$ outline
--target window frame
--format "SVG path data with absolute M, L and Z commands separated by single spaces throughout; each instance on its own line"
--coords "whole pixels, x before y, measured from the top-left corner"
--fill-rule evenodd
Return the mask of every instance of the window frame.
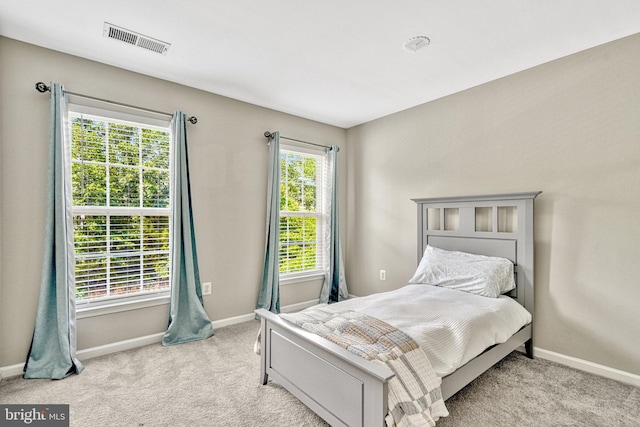
M 324 206 L 327 181 L 326 182 L 327 165 L 326 150 L 321 148 L 313 148 L 306 145 L 294 143 L 284 143 L 280 142 L 279 158 L 281 162 L 283 153 L 288 153 L 305 157 L 312 157 L 316 159 L 316 212 L 308 212 L 286 211 L 280 210 L 279 222 L 283 216 L 298 217 L 307 217 L 311 216 L 316 218 L 316 268 L 313 270 L 306 270 L 291 272 L 279 272 L 279 283 L 282 285 L 288 285 L 322 279 L 326 274 L 328 260 L 325 255 L 327 244 L 325 236 L 328 225 Z M 280 240 L 278 243 L 278 257 L 280 260 Z M 280 183 L 282 184 L 283 171 L 281 169 L 280 174 Z
M 166 289 L 144 291 L 136 293 L 121 295 L 78 300 L 75 301 L 77 318 L 83 318 L 148 307 L 169 304 L 171 287 L 173 209 L 174 165 L 174 141 L 171 125 L 171 118 L 166 116 L 138 114 L 131 114 L 127 112 L 70 102 L 68 106 L 68 113 L 66 127 L 69 146 L 69 170 L 74 162 L 72 155 L 71 117 L 82 115 L 111 122 L 128 124 L 139 127 L 148 127 L 168 132 L 169 136 L 169 156 L 168 161 L 169 183 L 169 201 L 168 206 L 164 208 L 137 206 L 133 207 L 125 206 L 104 206 L 91 207 L 72 204 L 72 215 L 107 215 L 116 214 L 128 216 L 166 216 L 169 224 L 169 234 L 168 261 L 169 266 L 168 277 L 169 285 Z M 107 157 L 105 165 L 108 169 L 111 164 Z M 138 253 L 142 256 L 143 250 L 139 247 Z M 139 163 L 135 168 L 144 169 Z M 69 198 L 73 200 L 71 193 Z M 105 243 L 109 246 L 109 240 Z

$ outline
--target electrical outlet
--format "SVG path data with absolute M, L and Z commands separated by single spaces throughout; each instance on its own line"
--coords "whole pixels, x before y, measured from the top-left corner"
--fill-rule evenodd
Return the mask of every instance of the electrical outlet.
M 202 293 L 202 295 L 210 295 L 212 291 L 212 283 L 210 282 L 204 282 L 201 287 Z
M 385 281 L 386 279 L 386 271 L 384 270 L 380 270 L 379 273 L 379 277 L 381 281 Z

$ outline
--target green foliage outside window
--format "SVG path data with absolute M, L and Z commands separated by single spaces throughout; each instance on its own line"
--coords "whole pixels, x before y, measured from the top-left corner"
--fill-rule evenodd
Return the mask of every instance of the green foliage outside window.
M 80 300 L 137 293 L 145 291 L 167 289 L 169 285 L 170 260 L 169 253 L 169 216 L 155 213 L 145 214 L 144 208 L 166 209 L 170 207 L 169 132 L 73 115 L 70 120 L 72 141 L 72 191 L 74 207 L 84 208 L 83 213 L 74 213 L 74 240 L 76 255 L 76 298 Z M 108 214 L 87 214 L 87 208 L 96 209 L 97 213 L 109 207 L 130 207 L 131 212 L 121 211 Z
M 319 260 L 317 243 L 318 231 L 318 216 L 317 185 L 319 169 L 319 161 L 317 157 L 285 152 L 281 152 L 280 207 L 281 212 L 280 221 L 279 268 L 282 274 L 317 270 Z

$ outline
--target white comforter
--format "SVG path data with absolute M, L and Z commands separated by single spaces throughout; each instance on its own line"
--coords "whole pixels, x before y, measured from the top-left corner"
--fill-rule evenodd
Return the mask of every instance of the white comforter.
M 437 375 L 442 377 L 451 373 L 492 345 L 504 342 L 523 326 L 531 322 L 531 315 L 519 304 L 511 298 L 506 296 L 491 298 L 451 289 L 434 286 L 417 284 L 405 286 L 396 290 L 347 300 L 328 306 L 330 310 L 340 311 L 347 310 L 359 311 L 384 321 L 403 331 L 414 339 L 422 348 L 428 357 Z

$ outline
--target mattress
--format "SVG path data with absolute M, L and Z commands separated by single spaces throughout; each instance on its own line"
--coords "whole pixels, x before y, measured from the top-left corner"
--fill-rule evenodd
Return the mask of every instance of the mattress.
M 531 314 L 513 299 L 507 296 L 491 298 L 451 289 L 421 284 L 405 286 L 396 290 L 347 300 L 329 305 L 328 309 L 337 311 L 350 310 L 359 311 L 384 321 L 403 331 L 414 339 L 427 355 L 437 375 L 441 377 L 448 375 L 481 353 L 490 346 L 504 342 L 532 320 Z

